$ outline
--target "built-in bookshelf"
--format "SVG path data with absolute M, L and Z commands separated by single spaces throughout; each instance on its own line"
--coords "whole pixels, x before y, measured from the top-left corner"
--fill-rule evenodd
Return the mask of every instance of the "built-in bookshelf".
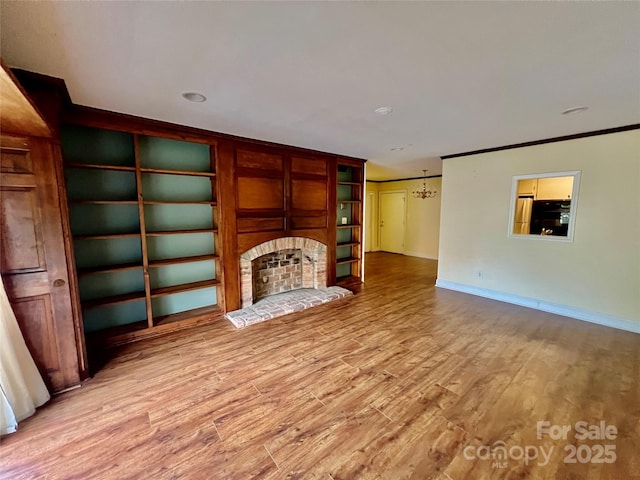
M 224 297 L 222 282 L 218 226 L 215 147 L 205 143 L 199 143 L 85 126 L 67 125 L 62 127 L 61 140 L 70 217 L 85 334 L 111 344 L 150 334 L 176 323 L 193 323 L 220 312 Z
M 336 242 L 336 283 L 341 284 L 361 283 L 363 263 L 362 255 L 363 223 L 363 205 L 364 169 L 363 162 L 344 161 L 338 161 L 337 168 L 337 184 L 336 207 L 337 211 Z

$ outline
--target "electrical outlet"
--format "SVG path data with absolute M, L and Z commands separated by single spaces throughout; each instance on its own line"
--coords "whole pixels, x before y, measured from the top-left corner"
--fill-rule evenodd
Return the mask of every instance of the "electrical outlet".
M 482 270 L 478 270 L 476 274 L 478 279 L 484 279 L 485 277 L 485 272 Z
M 344 225 L 348 224 L 348 218 L 346 217 L 342 217 L 341 220 L 342 224 Z

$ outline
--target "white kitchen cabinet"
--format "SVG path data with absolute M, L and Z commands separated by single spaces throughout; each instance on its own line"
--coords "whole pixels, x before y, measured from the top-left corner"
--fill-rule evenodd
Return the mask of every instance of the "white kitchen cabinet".
M 541 178 L 537 179 L 537 191 L 535 195 L 535 200 L 558 200 L 571 199 L 574 178 L 571 176 L 566 176 L 564 177 L 557 177 Z

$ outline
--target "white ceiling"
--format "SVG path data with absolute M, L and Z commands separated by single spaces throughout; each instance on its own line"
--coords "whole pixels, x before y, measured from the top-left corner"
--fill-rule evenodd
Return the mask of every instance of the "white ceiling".
M 74 103 L 222 132 L 369 159 L 368 173 L 371 180 L 418 176 L 428 167 L 430 175 L 440 173 L 442 155 L 632 124 L 640 122 L 640 2 L 249 2 L 1 2 L 1 48 L 3 59 L 9 65 L 65 79 Z M 205 104 L 188 103 L 180 97 L 184 91 L 199 91 L 209 98 Z M 562 109 L 587 104 L 591 109 L 581 114 L 561 115 Z M 393 106 L 393 113 L 384 117 L 372 111 L 383 105 Z

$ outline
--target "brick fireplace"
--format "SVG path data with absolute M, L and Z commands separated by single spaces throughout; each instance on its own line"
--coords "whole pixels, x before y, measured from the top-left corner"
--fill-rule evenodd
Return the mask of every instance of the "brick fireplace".
M 285 237 L 265 242 L 250 249 L 240 256 L 242 308 L 246 308 L 261 298 L 270 295 L 300 288 L 326 288 L 327 250 L 325 245 L 312 239 L 300 237 Z

